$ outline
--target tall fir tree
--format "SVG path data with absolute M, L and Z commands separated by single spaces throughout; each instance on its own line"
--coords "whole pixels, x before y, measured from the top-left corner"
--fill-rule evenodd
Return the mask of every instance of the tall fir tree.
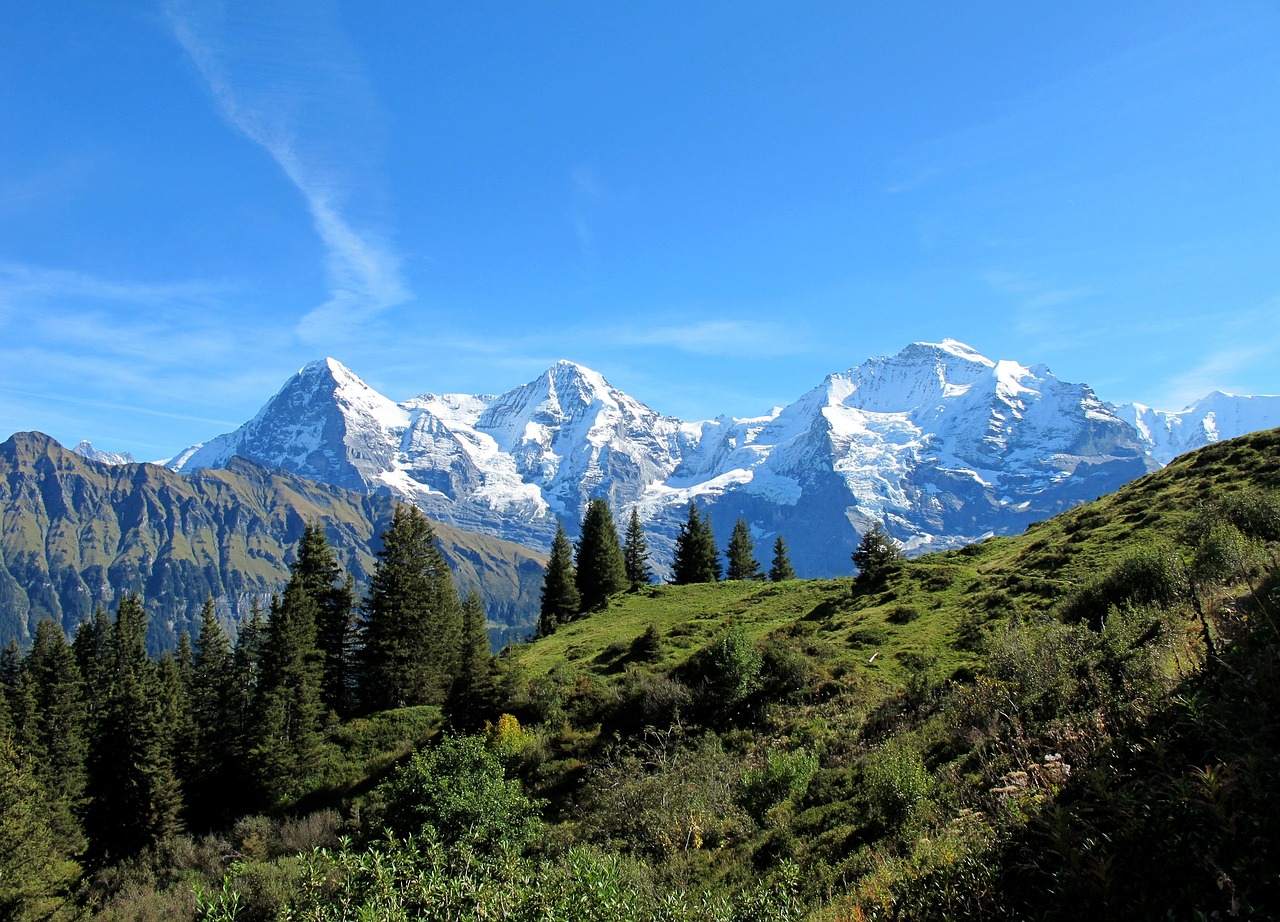
M 851 555 L 852 562 L 857 567 L 859 580 L 866 582 L 874 582 L 887 576 L 901 565 L 905 558 L 901 549 L 877 521 L 863 534 L 858 547 Z
M 101 702 L 92 729 L 88 760 L 86 825 L 90 863 L 96 866 L 128 858 L 180 831 L 181 793 L 172 762 L 170 742 L 164 735 L 165 704 L 154 665 L 148 658 L 145 643 L 147 617 L 139 596 L 126 593 L 120 600 L 115 621 L 111 628 L 103 668 L 106 684 L 93 690 Z
M 483 727 L 485 717 L 492 709 L 496 690 L 493 675 L 493 661 L 487 628 L 487 618 L 480 596 L 473 590 L 468 592 L 462 606 L 462 647 L 458 672 L 453 682 L 446 708 L 446 713 L 452 726 L 459 730 L 473 731 Z
M 196 832 L 227 825 L 234 819 L 243 793 L 237 782 L 243 758 L 237 710 L 247 698 L 240 693 L 234 669 L 232 650 L 226 634 L 217 618 L 213 598 L 207 598 L 202 610 L 200 629 L 193 648 L 188 693 L 195 732 L 190 776 L 187 780 L 189 823 Z
M 756 560 L 754 543 L 748 526 L 744 519 L 740 518 L 736 522 L 729 541 L 726 555 L 727 565 L 726 580 L 757 580 L 762 578 L 759 562 Z
M 637 509 L 633 506 L 624 541 L 623 553 L 627 580 L 632 591 L 636 591 L 642 586 L 649 585 L 653 579 L 653 572 L 649 562 L 649 551 L 643 527 L 640 521 Z
M 305 528 L 299 546 L 297 559 L 293 565 L 291 578 L 300 581 L 303 591 L 315 602 L 317 644 L 323 657 L 322 702 L 325 708 L 341 715 L 349 714 L 354 704 L 354 584 L 349 575 L 345 577 L 321 525 L 310 522 Z
M 316 604 L 304 587 L 304 581 L 295 577 L 288 582 L 283 597 L 273 600 L 264 638 L 254 710 L 254 723 L 248 752 L 259 790 L 267 804 L 280 808 L 301 793 L 320 762 L 321 736 L 323 656 L 316 643 Z
M 580 607 L 583 612 L 604 610 L 611 596 L 626 589 L 628 584 L 624 558 L 616 526 L 608 502 L 600 497 L 589 501 L 583 520 L 575 561 L 576 581 L 580 598 Z
M 391 525 L 383 536 L 383 545 L 363 608 L 365 616 L 363 638 L 363 697 L 365 708 L 376 709 L 443 702 L 457 669 L 461 643 L 461 604 L 451 574 L 429 522 L 417 507 L 397 506 Z
M 15 743 L 13 730 L 7 710 L 0 700 L 0 919 L 16 921 L 71 918 L 73 913 L 67 911 L 71 892 L 81 871 L 67 850 L 57 842 L 55 820 L 50 814 L 47 794 L 36 775 L 34 758 Z
M 790 560 L 787 545 L 783 538 L 780 534 L 776 539 L 774 544 L 773 557 L 769 573 L 769 579 L 773 582 L 779 582 L 795 578 L 795 573 Z
M 558 523 L 545 572 L 541 597 L 538 636 L 547 636 L 554 632 L 558 625 L 572 620 L 578 616 L 581 606 L 573 560 L 571 545 L 564 531 L 562 523 Z
M 59 848 L 69 854 L 81 851 L 86 842 L 77 816 L 84 805 L 88 732 L 83 683 L 74 654 L 61 627 L 50 618 L 38 623 L 33 644 L 24 664 L 25 677 L 29 682 L 34 720 L 32 739 L 38 759 L 34 764 L 35 773 L 45 793 L 52 833 Z
M 687 519 L 681 526 L 675 542 L 675 555 L 673 563 L 673 582 L 677 584 L 689 584 L 719 581 L 721 572 L 719 555 L 709 518 L 700 514 L 696 504 L 691 502 Z

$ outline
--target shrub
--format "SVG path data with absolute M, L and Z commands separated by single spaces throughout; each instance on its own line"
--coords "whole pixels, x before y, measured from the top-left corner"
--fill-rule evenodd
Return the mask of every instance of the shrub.
M 540 826 L 536 804 L 524 795 L 517 781 L 507 779 L 497 755 L 486 748 L 485 740 L 477 735 L 450 738 L 416 752 L 385 786 L 383 825 L 395 837 L 425 836 L 449 846 L 465 845 L 484 855 L 521 850 L 532 840 Z

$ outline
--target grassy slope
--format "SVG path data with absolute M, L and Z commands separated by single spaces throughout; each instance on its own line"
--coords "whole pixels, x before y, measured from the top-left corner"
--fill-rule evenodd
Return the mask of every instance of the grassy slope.
M 1023 535 L 990 539 L 969 547 L 914 559 L 883 584 L 864 587 L 853 579 L 796 580 L 781 584 L 738 582 L 688 586 L 657 586 L 615 598 L 608 609 L 574 622 L 518 651 L 517 655 L 534 676 L 566 663 L 604 678 L 618 674 L 630 644 L 652 624 L 670 641 L 657 671 L 671 668 L 720 634 L 729 624 L 740 623 L 757 639 L 779 630 L 800 634 L 815 631 L 834 644 L 848 663 L 893 685 L 906 679 L 924 656 L 951 670 L 976 663 L 973 656 L 955 646 L 962 628 L 1011 613 L 1045 612 L 1135 549 L 1173 543 L 1203 501 L 1250 487 L 1280 490 L 1280 429 L 1204 448 L 1124 487 L 1116 493 L 1031 526 Z

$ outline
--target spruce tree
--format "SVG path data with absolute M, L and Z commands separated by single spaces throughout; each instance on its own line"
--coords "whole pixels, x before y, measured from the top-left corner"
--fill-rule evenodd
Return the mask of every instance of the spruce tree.
M 201 831 L 227 824 L 234 819 L 237 801 L 237 766 L 242 762 L 237 709 L 242 701 L 234 669 L 232 651 L 225 632 L 217 619 L 212 597 L 206 599 L 201 615 L 201 626 L 193 648 L 191 674 L 188 690 L 195 733 L 189 785 L 189 821 L 194 830 Z
M 858 548 L 851 555 L 852 561 L 858 569 L 859 579 L 869 582 L 873 582 L 883 578 L 900 566 L 904 558 L 903 552 L 878 522 L 862 535 Z
M 323 657 L 316 643 L 316 603 L 306 592 L 302 579 L 291 578 L 282 597 L 274 600 L 267 623 L 254 706 L 254 724 L 248 752 L 259 790 L 269 804 L 281 806 L 304 791 L 308 776 L 317 769 L 320 758 L 321 685 L 323 674 Z
M 611 596 L 625 589 L 628 585 L 626 567 L 615 523 L 608 504 L 603 498 L 591 499 L 584 515 L 575 564 L 577 586 L 580 598 L 580 607 L 583 612 L 604 610 Z
M 643 528 L 640 521 L 637 508 L 633 507 L 626 533 L 623 549 L 627 580 L 632 591 L 636 591 L 642 586 L 650 584 L 653 578 L 653 573 L 649 563 L 649 552 Z
M 677 584 L 689 584 L 719 581 L 721 571 L 719 555 L 709 518 L 700 514 L 695 503 L 691 503 L 687 519 L 681 526 L 676 539 L 673 566 L 673 582 Z
M 750 530 L 744 519 L 738 518 L 728 543 L 726 556 L 728 565 L 726 577 L 729 580 L 757 580 L 762 578 L 759 562 L 755 558 L 754 542 L 751 536 Z
M 558 523 L 545 572 L 541 597 L 538 636 L 549 636 L 558 625 L 572 620 L 578 616 L 581 607 L 570 543 L 563 529 L 562 523 Z
M 109 636 L 103 686 L 94 688 L 94 694 L 101 702 L 92 730 L 88 758 L 86 829 L 90 842 L 88 856 L 95 866 L 128 858 L 180 831 L 181 794 L 171 758 L 171 747 L 163 732 L 164 701 L 154 666 L 148 659 L 145 644 L 147 618 L 140 599 L 134 594 L 123 595 Z
M 769 573 L 769 578 L 773 583 L 796 578 L 789 556 L 785 540 L 779 535 L 775 541 L 772 562 Z
M 353 687 L 354 595 L 353 582 L 349 576 L 345 577 L 319 523 L 308 523 L 299 545 L 297 559 L 293 565 L 291 578 L 299 581 L 303 590 L 316 604 L 316 641 L 323 658 L 322 701 L 325 708 L 341 715 L 349 713 L 353 704 Z
M 79 868 L 69 857 L 69 852 L 58 843 L 46 792 L 38 779 L 33 757 L 16 744 L 6 708 L 0 700 L 0 919 L 27 920 L 64 918 L 72 890 L 79 875 Z
M 451 689 L 446 709 L 451 725 L 460 730 L 477 730 L 483 726 L 485 716 L 492 708 L 495 689 L 486 614 L 480 596 L 473 590 L 467 594 L 462 606 L 463 638 L 459 668 Z
M 67 854 L 79 852 L 85 844 L 78 816 L 84 801 L 88 739 L 87 712 L 84 703 L 84 688 L 74 654 L 60 626 L 50 618 L 38 623 L 34 641 L 24 665 L 25 677 L 29 682 L 34 721 L 32 738 L 37 759 L 33 764 L 34 771 L 44 790 L 52 833 L 58 847 Z
M 438 547 L 431 525 L 417 507 L 398 506 L 389 529 L 383 534 L 383 544 L 363 607 L 365 619 L 363 637 L 363 699 L 366 708 L 375 709 L 443 702 L 458 667 L 461 639 L 461 604 L 447 564 Z

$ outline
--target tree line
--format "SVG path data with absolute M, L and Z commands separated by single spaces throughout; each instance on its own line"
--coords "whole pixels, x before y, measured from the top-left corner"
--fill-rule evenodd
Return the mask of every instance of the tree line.
M 548 636 L 559 626 L 586 614 L 604 609 L 611 597 L 626 590 L 635 591 L 653 582 L 654 574 L 649 562 L 650 554 L 637 509 L 633 508 L 624 537 L 620 537 L 608 502 L 599 498 L 590 500 L 581 523 L 579 541 L 570 543 L 561 521 L 557 526 L 548 561 L 541 599 L 538 636 Z M 692 503 L 675 541 L 671 583 L 688 584 L 735 580 L 768 580 L 776 582 L 795 578 L 785 541 L 780 535 L 775 540 L 771 565 L 767 577 L 755 555 L 754 540 L 745 519 L 738 518 L 724 552 L 724 567 L 709 516 Z
M 340 720 L 389 708 L 437 704 L 455 729 L 475 729 L 492 694 L 492 664 L 484 609 L 474 592 L 461 598 L 427 519 L 414 507 L 399 507 L 386 531 L 368 592 L 360 601 L 318 524 L 305 527 L 287 585 L 264 613 L 258 605 L 231 642 L 208 599 L 195 640 L 184 633 L 176 650 L 153 660 L 145 648 L 147 613 L 137 594 L 122 595 L 113 618 L 101 609 L 69 639 L 52 619 L 40 623 L 25 657 L 13 642 L 0 656 L 0 878 L 22 882 L 23 893 L 10 893 L 0 884 L 0 918 L 9 902 L 31 908 L 65 890 L 83 871 L 114 865 L 182 831 L 202 832 L 223 827 L 243 814 L 286 809 L 322 784 L 331 745 L 323 731 Z

